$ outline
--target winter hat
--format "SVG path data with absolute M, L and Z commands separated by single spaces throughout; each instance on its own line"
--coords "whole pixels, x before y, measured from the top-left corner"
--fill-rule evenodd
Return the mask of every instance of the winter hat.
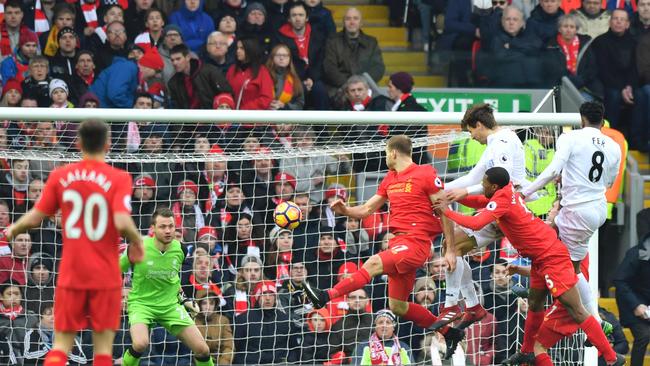
M 224 152 L 222 148 L 217 144 L 216 143 L 212 145 L 208 153 L 211 154 L 215 154 L 220 155 L 224 154 Z
M 396 328 L 397 324 L 397 318 L 393 312 L 391 310 L 387 309 L 383 309 L 379 311 L 378 311 L 375 317 L 374 322 L 376 323 L 379 318 L 385 317 L 389 319 L 393 324 Z
M 154 189 L 156 188 L 155 180 L 153 179 L 151 175 L 145 174 L 141 175 L 139 175 L 134 181 L 134 186 L 137 187 L 148 187 Z
M 6 83 L 3 89 L 2 90 L 2 96 L 3 96 L 10 90 L 17 90 L 21 95 L 23 94 L 23 90 L 20 82 L 13 78 L 10 78 Z
M 269 239 L 271 243 L 275 244 L 277 240 L 282 233 L 286 232 L 290 234 L 292 233 L 291 230 L 285 229 L 287 228 L 282 228 L 278 226 L 275 226 L 271 231 L 269 235 Z
M 348 193 L 346 187 L 340 184 L 331 184 L 328 188 L 325 193 L 325 199 L 328 199 L 332 197 L 338 197 L 342 199 L 343 201 L 347 201 L 348 197 Z
M 216 228 L 209 226 L 204 226 L 198 230 L 197 233 L 197 240 L 198 240 L 204 236 L 211 236 L 216 239 L 218 239 L 218 232 Z
M 185 180 L 180 183 L 177 189 L 177 193 L 179 196 L 183 193 L 182 192 L 188 189 L 194 192 L 195 196 L 198 196 L 199 189 L 197 185 L 193 181 L 189 180 Z
M 339 267 L 338 274 L 338 281 L 341 281 L 343 275 L 348 274 L 352 274 L 358 271 L 359 268 L 357 264 L 353 262 L 349 261 L 348 261 Z
M 50 258 L 48 258 L 41 256 L 37 257 L 36 257 L 31 261 L 29 269 L 31 271 L 38 265 L 42 265 L 47 268 L 50 272 L 54 272 L 54 261 Z
M 164 104 L 165 102 L 165 90 L 164 85 L 160 82 L 155 82 L 148 88 L 148 92 L 154 100 L 155 101 L 159 102 L 160 104 Z
M 78 36 L 74 29 L 70 27 L 64 27 L 58 31 L 57 36 L 57 41 L 60 40 L 61 37 L 66 34 L 72 34 L 76 39 Z
M 62 89 L 65 91 L 66 95 L 69 95 L 69 90 L 67 85 L 66 82 L 60 79 L 52 79 L 49 84 L 49 95 L 51 99 L 53 92 L 57 89 Z
M 255 262 L 256 263 L 261 267 L 263 267 L 263 263 L 259 257 L 260 256 L 249 255 L 245 255 L 240 262 L 240 268 L 242 268 L 247 264 L 251 262 Z
M 416 281 L 414 287 L 414 291 L 417 292 L 421 291 L 427 288 L 432 289 L 435 293 L 436 289 L 436 285 L 434 281 L 431 277 L 423 277 L 417 280 Z
M 228 105 L 231 109 L 235 109 L 235 103 L 233 98 L 231 94 L 229 93 L 221 93 L 217 95 L 216 95 L 213 100 L 213 109 L 217 109 L 220 105 L 224 104 Z
M 332 318 L 329 312 L 326 308 L 322 308 L 320 309 L 315 309 L 310 312 L 307 316 L 307 324 L 310 330 L 313 331 L 315 330 L 312 322 L 312 318 L 314 314 L 318 314 L 323 317 L 323 318 L 325 322 L 325 330 L 328 331 L 331 329 Z
M 178 33 L 181 37 L 182 38 L 183 36 L 181 28 L 178 25 L 174 24 L 167 24 L 163 29 L 162 35 L 163 37 L 170 31 L 174 31 Z
M 19 41 L 19 47 L 22 47 L 24 44 L 29 43 L 35 43 L 38 45 L 39 42 L 38 37 L 35 32 L 27 31 L 22 31 L 20 32 Z
M 83 108 L 87 101 L 93 101 L 97 104 L 98 108 L 100 106 L 100 102 L 98 97 L 92 92 L 88 91 L 82 95 L 79 100 L 79 107 Z
M 164 63 L 161 57 L 156 48 L 151 48 L 142 56 L 138 62 L 142 66 L 147 67 L 153 69 L 157 71 L 161 71 L 164 67 Z
M 276 184 L 279 183 L 287 183 L 292 186 L 295 191 L 296 185 L 296 178 L 293 176 L 287 173 L 283 172 L 280 172 L 275 175 L 275 180 Z
M 413 87 L 414 83 L 413 77 L 409 73 L 403 72 L 398 72 L 390 75 L 390 80 L 393 85 L 404 93 L 410 93 Z
M 267 16 L 267 12 L 263 4 L 262 4 L 258 2 L 253 2 L 248 5 L 245 10 L 244 15 L 244 19 L 246 19 L 253 10 L 257 10 L 261 11 L 264 15 L 265 17 Z
M 254 294 L 256 300 L 258 300 L 260 295 L 264 293 L 272 293 L 277 294 L 277 290 L 276 283 L 273 281 L 265 280 L 267 281 L 260 281 L 256 286 Z

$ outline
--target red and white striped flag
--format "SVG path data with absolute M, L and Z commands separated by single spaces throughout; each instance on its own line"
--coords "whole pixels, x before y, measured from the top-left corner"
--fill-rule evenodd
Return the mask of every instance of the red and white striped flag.
M 35 7 L 34 31 L 39 35 L 49 30 L 50 26 L 45 14 L 42 10 L 41 0 L 36 0 Z

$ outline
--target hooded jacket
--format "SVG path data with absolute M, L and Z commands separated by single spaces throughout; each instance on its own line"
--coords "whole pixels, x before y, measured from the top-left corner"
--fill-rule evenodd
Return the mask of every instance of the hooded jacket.
M 138 75 L 139 71 L 135 62 L 120 57 L 116 57 L 112 65 L 100 73 L 89 89 L 92 92 L 98 97 L 102 108 L 132 108 L 138 83 Z
M 176 24 L 181 28 L 184 42 L 194 53 L 199 52 L 202 46 L 204 45 L 209 34 L 215 30 L 215 26 L 211 17 L 203 11 L 205 1 L 201 0 L 200 4 L 197 10 L 191 11 L 187 8 L 184 1 L 179 10 L 171 14 L 169 21 L 172 24 Z

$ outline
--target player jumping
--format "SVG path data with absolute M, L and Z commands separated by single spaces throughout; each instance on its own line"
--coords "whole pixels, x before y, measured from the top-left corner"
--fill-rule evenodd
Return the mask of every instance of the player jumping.
M 461 122 L 461 128 L 468 131 L 473 139 L 487 146 L 480 159 L 474 167 L 464 175 L 453 181 L 445 184 L 446 196 L 451 201 L 457 201 L 470 194 L 480 194 L 483 190 L 481 181 L 487 169 L 496 166 L 500 166 L 506 169 L 512 178 L 515 185 L 527 184 L 525 168 L 525 155 L 523 146 L 518 136 L 510 129 L 499 127 L 494 117 L 492 107 L 487 103 L 474 105 L 467 110 Z M 497 228 L 496 224 L 490 224 L 477 231 L 459 227 L 454 232 L 457 267 L 446 270 L 446 294 L 444 307 L 441 311 L 437 324 L 447 324 L 463 316 L 458 328 L 463 329 L 486 316 L 486 311 L 480 304 L 473 282 L 471 269 L 468 263 L 463 259 L 463 255 L 475 248 L 483 248 L 503 237 Z M 463 315 L 458 304 L 461 293 L 465 299 L 465 312 Z
M 441 201 L 435 205 L 437 210 L 458 224 L 473 230 L 478 230 L 491 223 L 496 222 L 499 228 L 521 255 L 531 259 L 532 263 L 530 278 L 529 309 L 524 328 L 524 337 L 521 350 L 502 364 L 507 365 L 538 362 L 534 357 L 534 340 L 544 319 L 544 304 L 548 292 L 562 303 L 573 319 L 602 354 L 608 365 L 624 365 L 625 357 L 616 354 L 609 343 L 598 322 L 583 306 L 576 286 L 577 280 L 566 246 L 559 240 L 555 231 L 527 209 L 521 196 L 514 189 L 507 171 L 501 167 L 494 167 L 487 170 L 483 179 L 484 196 L 469 196 L 460 202 L 466 206 L 485 209 L 475 216 L 466 216 L 448 209 L 449 202 Z
M 214 364 L 207 344 L 186 308 L 195 313 L 199 310 L 193 301 L 179 301 L 180 281 L 180 270 L 186 255 L 182 245 L 175 238 L 175 224 L 173 212 L 167 208 L 160 208 L 153 214 L 151 222 L 154 236 L 144 238 L 144 262 L 134 265 L 126 254 L 119 259 L 122 272 L 133 269 L 133 281 L 127 305 L 132 345 L 123 354 L 123 366 L 138 366 L 142 354 L 149 345 L 149 327 L 156 323 L 159 324 L 191 349 L 194 354 L 197 366 L 210 366 Z
M 131 176 L 126 172 L 112 167 L 104 162 L 105 154 L 109 148 L 109 129 L 105 123 L 98 121 L 84 121 L 78 129 L 79 145 L 83 158 L 80 162 L 70 164 L 57 169 L 50 174 L 40 199 L 32 210 L 7 229 L 8 239 L 39 225 L 47 217 L 55 215 L 58 209 L 62 210 L 63 228 L 63 250 L 55 296 L 55 324 L 54 343 L 45 360 L 44 366 L 64 366 L 78 331 L 89 326 L 93 329 L 94 355 L 93 366 L 109 366 L 113 365 L 112 350 L 115 331 L 120 326 L 122 280 L 118 263 L 120 234 L 128 240 L 130 260 L 139 263 L 143 257 L 142 239 L 131 217 Z
M 389 171 L 379 186 L 377 193 L 361 206 L 349 207 L 340 199 L 331 204 L 332 209 L 338 214 L 360 219 L 366 218 L 390 200 L 390 231 L 397 236 L 389 241 L 389 249 L 369 258 L 360 270 L 327 291 L 312 287 L 307 281 L 304 285 L 305 292 L 316 308 L 322 308 L 331 299 L 337 298 L 367 285 L 373 277 L 382 274 L 388 274 L 388 287 L 389 307 L 396 314 L 425 329 L 439 330 L 447 339 L 448 355 L 455 350 L 457 343 L 464 337 L 464 331 L 446 326 L 435 329 L 431 328 L 437 319 L 428 309 L 412 302 L 407 302 L 413 288 L 417 269 L 422 267 L 430 256 L 432 239 L 444 231 L 445 240 L 451 240 L 453 245 L 453 224 L 443 217 L 442 221 L 433 214 L 432 203 L 440 198 L 443 185 L 434 168 L 429 165 L 417 165 L 412 160 L 412 147 L 410 139 L 403 134 L 389 138 L 386 148 L 386 161 Z M 454 265 L 455 256 L 451 255 L 445 258 Z
M 588 253 L 588 241 L 594 233 L 607 219 L 607 204 L 605 192 L 615 181 L 621 158 L 620 148 L 616 142 L 599 131 L 603 124 L 604 108 L 602 104 L 597 102 L 586 102 L 581 105 L 580 109 L 582 128 L 561 134 L 557 141 L 555 154 L 550 164 L 532 183 L 521 192 L 524 197 L 534 193 L 561 174 L 562 180 L 560 210 L 554 220 L 560 240 L 567 246 L 575 271 L 578 275 L 578 289 L 583 303 L 587 309 L 601 324 L 607 335 L 613 331 L 612 325 L 601 319 L 598 311 L 596 299 L 592 292 L 588 282 L 580 270 L 580 263 Z

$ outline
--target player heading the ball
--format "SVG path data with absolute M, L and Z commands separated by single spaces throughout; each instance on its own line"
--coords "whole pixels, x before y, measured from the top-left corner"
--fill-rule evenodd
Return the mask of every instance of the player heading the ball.
M 120 236 L 125 237 L 129 243 L 129 255 L 132 262 L 141 262 L 143 255 L 142 240 L 131 216 L 131 205 L 132 179 L 127 172 L 114 168 L 103 161 L 110 143 L 108 126 L 105 122 L 90 120 L 81 123 L 78 130 L 78 145 L 83 157 L 81 161 L 67 165 L 52 171 L 45 185 L 41 198 L 32 209 L 6 230 L 9 239 L 39 225 L 45 218 L 55 215 L 60 208 L 62 213 L 63 229 L 63 250 L 55 296 L 55 326 L 54 343 L 45 360 L 45 366 L 64 366 L 78 331 L 89 327 L 93 329 L 94 357 L 93 366 L 111 366 L 113 341 L 116 330 L 120 325 L 122 279 L 118 263 Z
M 386 161 L 389 171 L 380 184 L 376 194 L 365 203 L 354 207 L 349 207 L 340 199 L 331 203 L 332 210 L 338 214 L 359 219 L 366 218 L 390 200 L 390 230 L 396 236 L 389 241 L 388 249 L 369 258 L 359 270 L 327 291 L 316 288 L 305 282 L 304 287 L 305 292 L 316 308 L 323 308 L 328 301 L 364 287 L 374 277 L 381 274 L 388 274 L 388 294 L 390 311 L 425 329 L 438 330 L 447 340 L 447 357 L 451 355 L 457 344 L 464 336 L 464 331 L 447 326 L 431 328 L 438 318 L 423 306 L 408 301 L 416 278 L 416 270 L 422 267 L 430 256 L 432 240 L 444 231 L 446 241 L 450 240 L 453 247 L 453 224 L 445 218 L 440 219 L 433 214 L 433 203 L 441 197 L 443 184 L 432 165 L 418 165 L 413 162 L 411 140 L 406 135 L 398 135 L 390 138 L 386 146 Z M 453 250 L 447 258 L 451 267 L 455 265 L 455 254 Z

